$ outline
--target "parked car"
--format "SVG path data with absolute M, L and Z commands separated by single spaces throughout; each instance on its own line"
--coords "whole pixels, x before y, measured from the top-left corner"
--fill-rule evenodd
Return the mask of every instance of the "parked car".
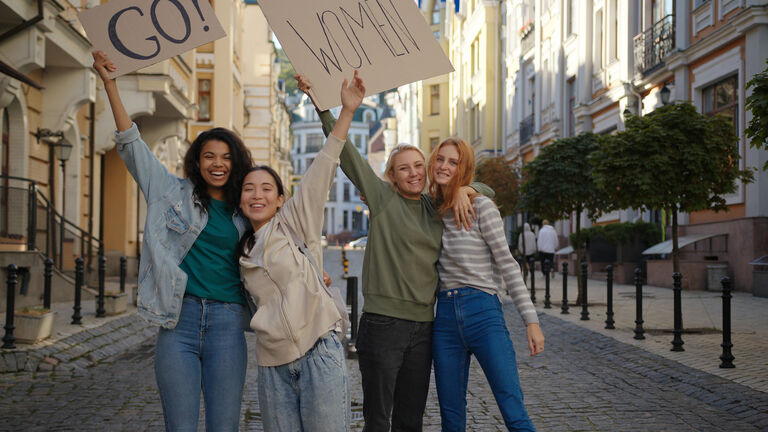
M 347 246 L 348 247 L 363 249 L 366 247 L 367 241 L 367 236 L 364 236 L 348 243 Z
M 324 235 L 322 236 L 321 237 L 321 245 L 322 247 L 326 247 L 328 246 L 328 242 L 326 236 Z

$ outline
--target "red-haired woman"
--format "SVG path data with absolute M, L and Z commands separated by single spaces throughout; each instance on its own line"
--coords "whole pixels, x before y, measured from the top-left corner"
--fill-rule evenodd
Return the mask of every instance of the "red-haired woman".
M 442 248 L 437 268 L 440 280 L 435 320 L 433 326 L 433 353 L 436 383 L 441 413 L 443 431 L 464 431 L 466 422 L 466 395 L 470 358 L 474 354 L 484 371 L 508 429 L 530 431 L 534 428 L 523 403 L 514 350 L 506 325 L 499 296 L 499 285 L 495 282 L 493 263 L 497 266 L 526 325 L 527 338 L 531 355 L 536 355 L 543 351 L 544 337 L 538 323 L 537 314 L 528 294 L 518 265 L 509 251 L 500 214 L 494 203 L 485 196 L 477 196 L 472 203 L 478 218 L 469 231 L 457 228 L 450 210 L 460 188 L 471 183 L 475 165 L 473 149 L 462 139 L 450 138 L 442 142 L 431 154 L 428 169 L 430 194 L 440 204 L 438 211 L 443 220 Z

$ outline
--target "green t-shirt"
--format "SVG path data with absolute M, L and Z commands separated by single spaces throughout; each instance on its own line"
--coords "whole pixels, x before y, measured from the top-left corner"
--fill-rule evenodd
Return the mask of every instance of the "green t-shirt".
M 232 220 L 233 210 L 223 201 L 211 199 L 208 208 L 208 222 L 183 260 L 180 267 L 188 276 L 186 293 L 199 297 L 223 302 L 245 304 L 241 291 L 241 283 L 238 263 L 235 258 L 235 252 L 239 237 L 239 233 Z

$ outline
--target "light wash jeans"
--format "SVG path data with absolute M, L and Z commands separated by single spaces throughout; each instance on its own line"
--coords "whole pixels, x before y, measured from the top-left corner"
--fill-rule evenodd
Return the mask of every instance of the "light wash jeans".
M 438 295 L 437 312 L 433 327 L 433 351 L 436 385 L 440 408 L 443 431 L 464 431 L 466 427 L 466 395 L 471 354 L 475 355 L 487 378 L 507 428 L 511 431 L 535 431 L 523 402 L 523 396 L 520 386 L 514 349 L 506 325 L 498 297 L 470 287 L 441 291 Z
M 347 432 L 350 428 L 350 401 L 348 377 L 343 348 L 336 333 L 330 332 L 320 338 L 313 347 L 302 357 L 287 364 L 278 366 L 258 366 L 258 393 L 263 425 L 265 432 Z
M 198 424 L 201 388 L 204 395 L 206 431 L 237 431 L 239 426 L 240 410 L 247 360 L 246 344 L 242 324 L 245 306 L 233 303 L 224 303 L 192 296 L 184 296 L 179 323 L 174 329 L 161 328 L 158 336 L 155 359 L 155 372 L 164 412 L 166 431 L 197 431 Z

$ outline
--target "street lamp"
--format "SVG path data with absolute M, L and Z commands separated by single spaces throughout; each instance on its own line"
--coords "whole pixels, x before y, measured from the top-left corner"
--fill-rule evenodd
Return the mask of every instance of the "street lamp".
M 670 90 L 665 83 L 661 90 L 660 91 L 661 101 L 663 105 L 665 105 L 669 104 L 670 100 L 671 92 Z

